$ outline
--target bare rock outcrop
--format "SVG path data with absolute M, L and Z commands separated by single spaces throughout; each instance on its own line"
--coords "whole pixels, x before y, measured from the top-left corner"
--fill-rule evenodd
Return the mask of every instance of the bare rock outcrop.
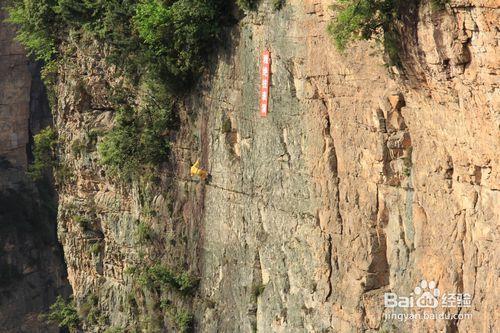
M 228 60 L 222 60 L 209 88 L 196 99 L 206 102 L 194 107 L 207 113 L 210 120 L 208 153 L 213 182 L 207 186 L 204 217 L 205 242 L 202 294 L 217 303 L 214 309 L 199 309 L 201 331 L 275 331 L 279 332 L 328 331 L 434 331 L 493 332 L 497 326 L 495 292 L 498 262 L 499 181 L 498 32 L 499 8 L 493 5 L 452 2 L 444 11 L 432 12 L 428 4 L 421 3 L 413 30 L 405 32 L 418 38 L 405 46 L 419 56 L 403 58 L 410 78 L 392 79 L 373 46 L 362 42 L 343 56 L 334 50 L 325 31 L 331 16 L 328 1 L 289 1 L 287 6 L 277 15 L 264 3 L 258 13 L 244 19 L 234 37 L 236 49 Z M 408 297 L 423 279 L 436 281 L 441 293 L 468 294 L 472 297 L 471 307 L 439 308 L 448 316 L 467 313 L 472 318 L 401 321 L 390 316 L 399 312 L 424 314 L 420 309 L 384 309 L 384 293 L 389 292 Z M 273 55 L 270 115 L 263 120 L 255 111 L 258 87 L 258 53 L 267 46 Z M 229 142 L 220 129 L 226 118 L 231 120 L 234 143 Z M 256 295 L 254 287 L 266 287 Z

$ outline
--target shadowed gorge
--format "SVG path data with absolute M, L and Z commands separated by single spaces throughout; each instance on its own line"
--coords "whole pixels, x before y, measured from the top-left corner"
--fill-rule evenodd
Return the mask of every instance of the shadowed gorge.
M 46 324 L 38 315 L 47 311 L 58 295 L 68 295 L 71 289 L 66 278 L 66 268 L 64 264 L 62 250 L 56 235 L 57 211 L 57 196 L 52 183 L 48 180 L 35 183 L 26 174 L 28 161 L 32 160 L 31 142 L 32 136 L 51 123 L 51 116 L 44 88 L 39 75 L 40 65 L 28 60 L 24 51 L 14 39 L 15 30 L 4 22 L 4 12 L 0 11 L 0 166 L 0 332 L 59 332 L 58 326 Z

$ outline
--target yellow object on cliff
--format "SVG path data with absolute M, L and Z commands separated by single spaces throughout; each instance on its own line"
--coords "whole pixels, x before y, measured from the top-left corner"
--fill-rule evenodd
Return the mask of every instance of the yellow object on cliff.
M 207 171 L 200 168 L 200 163 L 198 159 L 191 168 L 190 173 L 192 177 L 197 175 L 198 176 L 203 180 L 207 179 L 208 173 Z

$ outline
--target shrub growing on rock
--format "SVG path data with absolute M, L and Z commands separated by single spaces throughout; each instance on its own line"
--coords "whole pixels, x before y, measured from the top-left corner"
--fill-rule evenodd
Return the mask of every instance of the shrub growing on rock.
M 43 316 L 46 321 L 50 323 L 56 323 L 59 327 L 64 328 L 73 329 L 77 328 L 80 322 L 80 319 L 76 310 L 74 301 L 72 299 L 66 300 L 61 296 L 57 296 L 55 303 L 50 306 L 49 313 Z
M 186 272 L 183 272 L 179 274 L 173 273 L 168 267 L 158 264 L 145 268 L 138 278 L 139 283 L 144 286 L 159 288 L 166 286 L 169 286 L 182 293 L 187 295 L 193 293 L 198 284 L 198 279 L 193 277 Z
M 393 63 L 397 62 L 398 55 L 397 44 L 398 37 L 394 24 L 399 18 L 405 2 L 401 0 L 339 0 L 337 4 L 332 8 L 338 12 L 335 20 L 329 25 L 328 30 L 332 37 L 337 48 L 342 51 L 352 42 L 356 40 L 363 40 L 374 39 L 382 43 L 386 52 Z
M 57 136 L 55 131 L 51 127 L 47 127 L 34 136 L 34 147 L 33 152 L 34 160 L 33 164 L 29 166 L 29 174 L 33 180 L 41 180 L 45 174 L 49 172 L 54 165 L 55 157 L 55 151 L 57 144 Z
M 165 130 L 169 128 L 169 122 L 171 110 L 167 107 L 157 107 L 149 106 L 136 110 L 129 106 L 123 106 L 117 110 L 117 114 L 114 125 L 111 131 L 106 134 L 103 140 L 98 146 L 98 151 L 100 155 L 102 164 L 108 167 L 112 173 L 124 179 L 129 179 L 135 177 L 144 167 L 156 165 L 166 158 L 169 150 L 169 143 L 168 139 L 164 134 Z
M 56 52 L 57 42 L 56 38 L 57 34 L 56 32 L 59 26 L 57 16 L 53 9 L 57 2 L 56 0 L 14 0 L 11 6 L 7 8 L 9 15 L 8 21 L 17 25 L 17 38 L 37 60 L 41 60 L 47 63 L 54 59 Z
M 220 32 L 220 1 L 188 0 L 169 1 L 153 0 L 144 0 L 137 5 L 136 13 L 133 19 L 133 23 L 136 28 L 141 39 L 144 42 L 152 69 L 157 70 L 170 86 L 177 88 L 180 83 L 189 84 L 202 70 L 206 56 Z
M 236 0 L 237 5 L 242 9 L 245 10 L 253 10 L 256 8 L 258 1 L 259 0 Z
M 227 14 L 228 0 L 119 0 L 97 1 L 57 0 L 13 0 L 9 10 L 9 21 L 18 25 L 18 38 L 36 58 L 45 61 L 47 68 L 56 69 L 55 61 L 64 58 L 63 47 L 78 40 L 97 41 L 106 49 L 107 61 L 115 66 L 118 75 L 126 75 L 134 86 L 129 92 L 129 98 L 114 105 L 117 110 L 116 125 L 104 138 L 98 149 L 103 163 L 113 171 L 129 178 L 138 174 L 144 166 L 158 165 L 168 154 L 168 142 L 165 131 L 172 127 L 174 105 L 173 101 L 190 87 L 206 66 L 208 55 L 217 41 Z M 40 176 L 45 165 L 35 163 L 32 174 L 36 177 Z M 142 96 L 142 85 L 146 81 L 148 85 L 148 96 Z M 136 105 L 130 101 L 144 100 Z M 49 161 L 40 158 L 40 163 Z

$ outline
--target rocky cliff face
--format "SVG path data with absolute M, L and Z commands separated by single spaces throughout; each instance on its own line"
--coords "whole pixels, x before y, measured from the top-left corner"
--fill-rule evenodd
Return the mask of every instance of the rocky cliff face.
M 0 332 L 58 332 L 57 327 L 47 325 L 38 317 L 54 302 L 56 294 L 67 294 L 69 290 L 62 255 L 62 250 L 56 238 L 56 204 L 53 190 L 50 185 L 36 186 L 25 175 L 28 161 L 30 157 L 30 145 L 31 135 L 36 133 L 51 121 L 44 89 L 37 74 L 38 66 L 28 61 L 24 50 L 13 39 L 15 30 L 4 22 L 5 15 L 0 10 L 0 187 Z
M 415 27 L 405 27 L 408 36 L 416 36 L 406 46 L 404 63 L 411 77 L 391 79 L 380 58 L 369 45 L 360 45 L 343 57 L 332 48 L 325 31 L 329 18 L 328 1 L 291 1 L 278 16 L 263 4 L 257 15 L 247 17 L 234 36 L 237 51 L 227 60 L 221 60 L 216 77 L 209 88 L 189 106 L 203 111 L 209 119 L 207 163 L 213 176 L 213 183 L 206 187 L 204 219 L 204 245 L 201 294 L 215 300 L 215 309 L 199 309 L 202 331 L 248 331 L 254 325 L 258 331 L 349 331 L 386 329 L 390 330 L 487 332 L 494 331 L 495 319 L 491 316 L 497 305 L 492 293 L 498 280 L 494 267 L 498 266 L 495 243 L 499 218 L 499 113 L 497 40 L 499 11 L 493 4 L 453 3 L 450 11 L 433 13 L 423 5 L 415 14 Z M 449 308 L 448 312 L 469 311 L 474 319 L 401 322 L 384 319 L 383 293 L 389 291 L 408 296 L 422 279 L 437 281 L 441 292 L 471 293 L 473 306 L 467 309 Z M 266 47 L 270 48 L 273 57 L 270 117 L 261 120 L 255 111 L 258 83 L 258 53 Z M 266 286 L 257 299 L 252 294 L 252 287 L 262 284 Z M 231 132 L 224 134 L 221 130 L 227 118 L 231 121 Z
M 110 327 L 153 332 L 179 329 L 181 313 L 193 313 L 197 332 L 311 332 L 404 331 L 493 332 L 497 330 L 495 287 L 498 282 L 499 162 L 498 25 L 500 10 L 494 1 L 453 1 L 445 11 L 432 11 L 428 3 L 422 2 L 401 29 L 405 38 L 401 52 L 404 71 L 385 67 L 379 50 L 370 43 L 359 43 L 344 56 L 335 51 L 325 30 L 332 16 L 327 0 L 290 1 L 277 13 L 266 0 L 229 32 L 226 47 L 219 52 L 217 64 L 179 108 L 181 127 L 173 134 L 172 158 L 164 163 L 161 172 L 126 186 L 113 181 L 99 164 L 95 147 L 114 118 L 108 99 L 115 83 L 97 45 L 73 49 L 73 58 L 60 66 L 56 123 L 62 143 L 62 161 L 70 173 L 60 190 L 58 235 L 64 247 L 69 276 L 87 333 Z M 422 313 L 424 308 L 384 308 L 384 293 L 391 292 L 408 297 L 421 280 L 435 281 L 441 293 L 466 293 L 472 295 L 471 307 L 438 308 L 449 314 L 470 314 L 473 318 L 401 321 L 388 316 L 400 313 Z M 200 277 L 200 284 L 193 297 L 175 291 L 144 288 L 134 273 L 138 266 L 159 264 Z M 273 56 L 270 112 L 267 118 L 258 117 L 259 54 L 266 47 Z M 206 185 L 189 179 L 189 167 L 199 156 L 213 177 Z

